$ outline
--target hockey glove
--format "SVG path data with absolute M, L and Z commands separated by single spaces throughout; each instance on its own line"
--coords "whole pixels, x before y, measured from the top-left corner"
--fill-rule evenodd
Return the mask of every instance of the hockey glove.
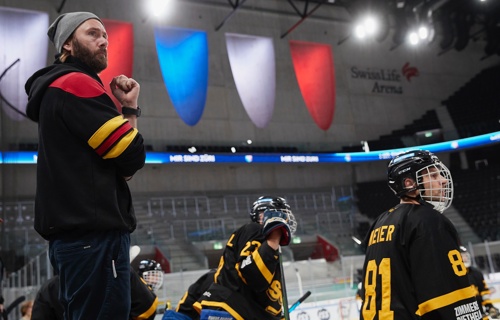
M 267 210 L 264 212 L 263 223 L 263 233 L 266 238 L 271 234 L 274 230 L 281 229 L 282 235 L 280 241 L 280 246 L 286 246 L 290 244 L 291 238 L 291 233 L 290 228 L 288 224 L 288 215 L 280 211 L 271 210 Z
M 488 311 L 488 316 L 492 319 L 498 319 L 500 318 L 500 314 L 499 310 L 492 305 L 488 308 L 487 313 Z

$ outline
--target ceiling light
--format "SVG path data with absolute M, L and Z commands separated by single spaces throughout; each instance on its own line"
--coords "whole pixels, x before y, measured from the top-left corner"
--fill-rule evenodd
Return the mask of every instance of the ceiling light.
M 366 37 L 366 33 L 365 28 L 363 25 L 357 25 L 354 30 L 354 33 L 357 38 L 362 39 Z
M 149 9 L 152 14 L 156 17 L 163 17 L 167 15 L 171 12 L 173 11 L 173 1 L 161 0 L 150 0 L 149 5 Z
M 429 36 L 429 29 L 425 26 L 420 26 L 418 30 L 418 35 L 420 39 L 424 40 L 428 38 Z
M 378 24 L 376 19 L 372 16 L 369 16 L 364 19 L 363 24 L 365 30 L 368 35 L 374 35 L 377 33 L 378 29 Z
M 419 38 L 419 34 L 418 36 L 417 32 L 410 32 L 408 36 L 409 43 L 412 45 L 416 45 L 418 44 L 420 39 Z

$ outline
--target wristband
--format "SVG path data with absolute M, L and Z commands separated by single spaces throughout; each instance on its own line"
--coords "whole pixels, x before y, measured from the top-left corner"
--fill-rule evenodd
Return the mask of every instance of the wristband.
M 125 115 L 135 115 L 136 117 L 140 117 L 141 113 L 141 111 L 140 107 L 134 108 L 123 106 L 122 107 L 122 114 Z

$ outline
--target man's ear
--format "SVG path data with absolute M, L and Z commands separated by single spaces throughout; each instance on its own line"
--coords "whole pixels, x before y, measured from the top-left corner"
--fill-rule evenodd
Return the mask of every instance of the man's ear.
M 413 179 L 409 178 L 405 178 L 404 181 L 404 187 L 407 189 L 414 187 L 415 187 L 415 181 Z
M 67 40 L 63 45 L 63 47 L 62 48 L 67 51 L 71 53 L 72 51 L 72 44 L 71 40 Z

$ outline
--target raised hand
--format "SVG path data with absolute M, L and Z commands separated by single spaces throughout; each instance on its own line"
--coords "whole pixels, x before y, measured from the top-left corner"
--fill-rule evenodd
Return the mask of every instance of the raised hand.
M 138 82 L 131 78 L 129 78 L 123 75 L 118 76 L 113 78 L 110 84 L 111 89 L 113 94 L 123 106 L 131 107 L 134 108 L 138 106 L 138 99 L 140 90 L 140 86 Z
M 276 238 L 274 237 L 280 236 L 279 245 L 284 246 L 290 245 L 291 237 L 291 232 L 290 227 L 288 223 L 288 215 L 280 211 L 274 210 L 267 210 L 264 212 L 263 223 L 263 233 L 269 240 L 269 237 Z

